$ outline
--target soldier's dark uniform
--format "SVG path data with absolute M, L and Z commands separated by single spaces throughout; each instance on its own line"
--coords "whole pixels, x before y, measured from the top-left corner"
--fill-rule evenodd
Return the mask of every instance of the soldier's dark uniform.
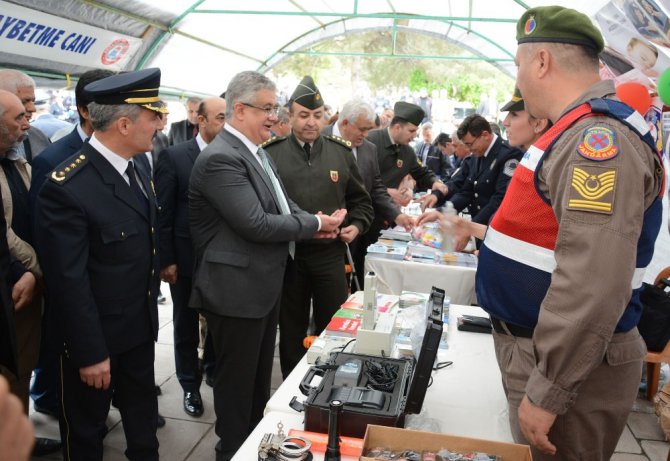
M 314 142 L 308 155 L 294 134 L 284 138 L 273 138 L 262 146 L 272 158 L 290 198 L 302 209 L 310 213 L 322 212 L 327 215 L 341 208 L 347 208 L 347 216 L 343 226 L 355 225 L 362 235 L 369 227 L 374 215 L 370 197 L 363 185 L 361 177 L 351 150 L 341 138 L 332 136 L 319 136 Z M 341 240 L 324 239 L 300 242 L 296 244 L 293 272 L 289 267 L 283 291 L 280 312 L 280 355 L 283 376 L 287 376 L 306 351 L 302 343 L 308 329 L 310 301 L 312 299 L 316 331 L 318 335 L 326 326 L 335 312 L 346 299 L 347 287 L 344 269 L 345 245 Z M 290 99 L 311 110 L 324 104 L 311 78 L 302 81 Z
M 368 140 L 377 146 L 378 159 L 382 180 L 388 188 L 397 188 L 404 177 L 409 173 L 417 183 L 417 191 L 424 191 L 432 188 L 433 183 L 439 179 L 432 171 L 420 163 L 412 146 L 395 144 L 391 138 L 387 128 L 369 131 Z M 395 116 L 403 119 L 418 126 L 423 118 L 423 111 L 419 106 L 403 102 L 399 102 L 394 106 Z
M 128 446 L 126 456 L 132 460 L 158 460 L 157 421 L 157 402 L 154 384 L 154 346 L 158 329 L 157 302 L 159 267 L 157 252 L 157 210 L 152 181 L 137 168 L 136 176 L 146 196 L 144 204 L 116 168 L 92 144 L 99 145 L 100 141 L 93 137 L 75 154 L 50 174 L 38 197 L 36 212 L 37 240 L 49 294 L 63 340 L 60 362 L 61 426 L 64 459 L 103 459 L 102 439 L 112 396 L 121 413 Z M 148 102 L 140 105 L 149 109 L 157 98 L 161 72 L 157 68 L 109 77 L 88 85 L 86 89 L 98 104 L 123 104 L 124 99 L 132 96 Z M 103 362 L 110 359 L 111 381 L 108 390 L 97 389 L 81 381 L 79 369 Z
M 511 147 L 498 136 L 486 156 L 472 159 L 470 165 L 470 169 L 463 185 L 450 199 L 457 211 L 461 211 L 467 207 L 470 212 L 473 221 L 479 223 L 487 225 L 490 219 L 501 203 L 512 175 L 523 154 L 520 150 Z

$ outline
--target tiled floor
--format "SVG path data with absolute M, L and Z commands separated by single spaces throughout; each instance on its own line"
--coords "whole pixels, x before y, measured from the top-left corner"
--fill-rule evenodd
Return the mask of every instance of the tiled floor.
M 160 456 L 162 461 L 197 461 L 214 459 L 214 447 L 217 440 L 213 427 L 214 419 L 212 389 L 203 383 L 201 391 L 205 407 L 205 414 L 199 418 L 192 418 L 186 415 L 182 408 L 182 392 L 175 375 L 175 368 L 173 356 L 172 320 L 172 306 L 169 298 L 169 291 L 165 287 L 163 291 L 168 297 L 167 303 L 159 306 L 159 316 L 160 326 L 158 342 L 156 346 L 156 382 L 161 386 L 162 394 L 158 399 L 160 412 L 167 420 L 166 426 L 158 431 L 160 446 Z M 666 461 L 670 445 L 666 441 L 654 411 L 653 405 L 640 397 L 631 414 L 612 461 Z M 108 421 L 110 431 L 105 440 L 105 461 L 122 461 L 126 459 L 123 453 L 125 443 L 122 426 L 118 412 L 112 408 Z M 31 417 L 38 435 L 58 438 L 58 427 L 56 421 L 38 413 L 32 413 Z M 274 371 L 273 388 L 278 387 L 281 382 L 278 359 L 276 359 Z M 46 458 L 33 458 L 33 461 L 44 459 L 59 460 L 63 458 L 57 454 Z

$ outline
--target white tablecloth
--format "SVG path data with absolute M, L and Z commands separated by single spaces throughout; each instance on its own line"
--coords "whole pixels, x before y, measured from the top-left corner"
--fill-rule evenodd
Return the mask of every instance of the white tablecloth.
M 475 301 L 475 280 L 476 268 L 421 263 L 376 257 L 368 255 L 365 261 L 365 272 L 372 271 L 377 275 L 377 292 L 400 295 L 403 290 L 430 293 L 432 285 L 443 289 L 450 298 L 452 303 L 469 305 Z
M 513 441 L 509 426 L 507 404 L 502 387 L 500 373 L 495 357 L 492 336 L 488 334 L 461 332 L 456 329 L 456 320 L 459 315 L 485 315 L 484 311 L 477 307 L 451 304 L 448 337 L 449 349 L 439 352 L 438 361 L 452 361 L 453 365 L 432 373 L 434 383 L 427 391 L 422 412 L 439 421 L 441 426 L 441 432 L 455 435 L 509 442 Z M 309 366 L 304 357 L 298 365 L 277 390 L 268 403 L 265 410 L 267 414 L 278 412 L 283 413 L 288 412 L 303 417 L 288 406 L 292 397 L 296 395 L 301 402 L 305 399 L 298 387 Z

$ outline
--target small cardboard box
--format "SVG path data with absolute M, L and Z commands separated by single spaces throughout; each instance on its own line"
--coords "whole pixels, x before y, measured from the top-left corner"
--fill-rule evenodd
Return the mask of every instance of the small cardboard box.
M 449 435 L 382 426 L 368 425 L 364 440 L 363 455 L 369 448 L 378 447 L 383 447 L 399 451 L 406 449 L 435 451 L 436 452 L 442 448 L 446 448 L 452 451 L 482 452 L 499 456 L 505 461 L 533 461 L 529 446 Z M 369 458 L 361 455 L 360 461 L 374 461 L 374 458 Z

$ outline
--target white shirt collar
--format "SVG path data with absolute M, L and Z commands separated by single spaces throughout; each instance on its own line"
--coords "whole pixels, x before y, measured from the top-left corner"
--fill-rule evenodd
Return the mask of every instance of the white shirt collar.
M 79 122 L 78 124 L 77 122 L 76 129 L 82 141 L 85 141 L 88 137 L 88 136 L 84 131 Z
M 89 139 L 89 144 L 99 152 L 113 167 L 124 179 L 128 183 L 128 179 L 126 174 L 126 170 L 128 166 L 128 160 L 115 153 L 104 145 L 96 137 L 94 132 Z
M 495 133 L 492 133 L 492 140 L 483 156 L 483 157 L 487 157 L 492 147 L 496 141 L 498 137 Z
M 239 139 L 250 151 L 254 156 L 258 162 L 262 165 L 260 158 L 257 151 L 258 151 L 259 147 L 248 139 L 245 135 L 238 130 L 234 128 L 231 124 L 226 123 L 223 128 Z
M 201 151 L 205 149 L 206 146 L 207 148 L 208 143 L 203 139 L 200 132 L 197 133 L 196 140 L 197 144 L 200 150 Z

